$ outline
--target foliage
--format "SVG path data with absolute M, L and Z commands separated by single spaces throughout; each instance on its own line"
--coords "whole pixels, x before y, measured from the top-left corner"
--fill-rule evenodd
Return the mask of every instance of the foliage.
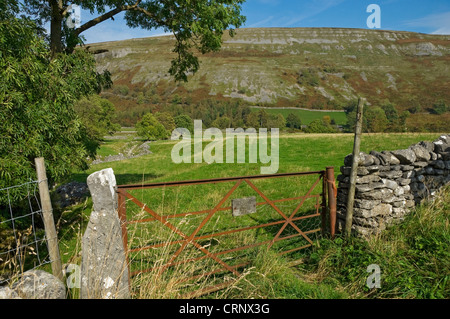
M 313 68 L 306 68 L 308 69 L 303 69 L 299 72 L 298 79 L 298 83 L 301 85 L 307 85 L 314 86 L 314 87 L 319 85 L 319 77 L 317 73 L 317 70 Z
M 15 18 L 12 11 L 9 15 L 3 11 L 0 22 L 0 76 L 2 80 L 0 86 L 0 134 L 2 138 L 0 142 L 0 188 L 22 183 L 34 177 L 34 158 L 42 156 L 46 161 L 48 177 L 52 180 L 67 174 L 75 167 L 86 168 L 87 140 L 86 132 L 72 105 L 82 97 L 97 93 L 105 86 L 110 84 L 109 73 L 97 74 L 95 67 L 95 61 L 91 54 L 81 50 L 75 50 L 72 55 L 60 54 L 51 60 L 49 56 L 49 48 L 45 41 L 39 36 L 40 32 L 35 23 L 25 18 Z
M 363 119 L 364 123 L 363 126 L 363 130 L 367 132 L 383 132 L 387 129 L 389 121 L 388 120 L 384 110 L 380 107 L 366 107 L 363 113 Z
M 105 135 L 111 135 L 120 129 L 120 125 L 115 122 L 116 117 L 114 105 L 109 101 L 97 95 L 91 95 L 93 96 L 83 98 L 76 103 L 75 102 L 74 108 L 77 114 L 84 126 L 85 134 L 84 134 L 86 146 L 90 156 L 94 156 L 102 140 Z
M 268 124 L 269 115 L 264 109 L 260 109 L 257 113 L 255 126 L 253 127 L 258 128 L 267 128 Z
M 303 130 L 307 133 L 333 133 L 337 131 L 331 126 L 330 122 L 325 121 L 322 119 L 317 119 L 313 121 Z
M 302 124 L 301 121 L 300 117 L 297 114 L 291 113 L 290 112 L 286 119 L 286 126 L 290 128 L 296 129 L 300 129 Z
M 175 121 L 171 113 L 167 112 L 156 112 L 155 115 L 156 119 L 161 123 L 168 132 L 172 132 L 176 127 Z
M 177 128 L 185 128 L 189 130 L 192 133 L 194 129 L 194 127 L 193 120 L 187 115 L 183 114 L 175 117 L 174 119 L 176 127 Z
M 136 125 L 135 127 L 138 135 L 142 137 L 147 140 L 155 140 L 166 139 L 169 133 L 166 129 L 157 119 L 152 113 L 146 113 L 143 117 Z
M 129 91 L 129 87 L 125 85 L 114 85 L 113 88 L 113 92 L 116 94 L 120 95 L 124 95 L 124 96 L 128 95 Z
M 433 104 L 433 106 L 432 110 L 434 114 L 441 115 L 445 113 L 450 111 L 450 106 L 446 105 L 445 101 L 443 100 L 439 100 L 439 101 Z
M 225 129 L 230 127 L 231 121 L 227 116 L 222 116 L 213 121 L 214 122 L 210 125 L 213 127 L 221 129 Z
M 269 112 L 269 117 L 267 123 L 267 127 L 265 127 L 269 129 L 273 128 L 277 128 L 281 129 L 286 127 L 286 120 L 283 115 L 279 114 L 270 114 Z
M 326 239 L 320 241 L 320 247 L 315 252 L 305 259 L 304 268 L 309 271 L 324 273 L 323 282 L 337 281 L 340 285 L 348 287 L 348 291 L 353 294 L 363 294 L 369 297 L 378 298 L 448 298 L 450 294 L 448 282 L 450 278 L 450 235 L 448 222 L 450 209 L 449 202 L 450 188 L 442 190 L 433 201 L 422 204 L 402 223 L 384 231 L 379 237 L 369 239 L 357 238 L 344 238 L 338 237 L 334 241 Z M 380 266 L 381 272 L 381 288 L 369 290 L 366 284 L 366 278 L 370 275 L 365 271 L 370 264 L 376 264 Z
M 247 127 L 251 127 L 256 129 L 260 127 L 260 116 L 259 112 L 251 112 L 246 118 L 246 119 L 245 123 Z
M 143 0 L 133 1 L 117 0 L 103 1 L 95 0 L 83 1 L 79 0 L 70 2 L 98 16 L 89 21 L 84 22 L 81 26 L 70 29 L 65 23 L 68 18 L 68 7 L 69 3 L 60 1 L 24 0 L 25 5 L 23 12 L 31 16 L 42 26 L 50 21 L 50 46 L 53 54 L 65 51 L 69 53 L 73 52 L 75 46 L 83 42 L 82 33 L 90 28 L 111 18 L 120 13 L 125 11 L 125 19 L 128 26 L 133 28 L 152 29 L 162 28 L 167 32 L 173 32 L 176 42 L 173 52 L 177 55 L 172 61 L 169 73 L 179 80 L 187 81 L 188 74 L 197 71 L 199 67 L 198 59 L 194 53 L 199 52 L 203 54 L 213 51 L 218 51 L 221 46 L 221 41 L 224 31 L 229 30 L 229 35 L 234 35 L 234 27 L 240 27 L 245 21 L 245 17 L 240 14 L 243 0 L 204 0 L 196 1 L 194 6 L 190 1 L 161 0 L 157 1 Z
M 363 124 L 362 128 L 363 132 L 404 132 L 406 129 L 406 121 L 410 114 L 408 111 L 404 111 L 399 115 L 397 110 L 393 104 L 389 102 L 386 102 L 379 107 L 375 106 L 365 105 L 363 109 Z M 353 132 L 356 122 L 356 117 L 357 101 L 354 101 L 345 107 L 345 111 L 347 116 L 347 124 L 345 127 L 348 132 Z
M 411 106 L 409 107 L 408 111 L 413 114 L 419 113 L 423 111 L 423 109 L 420 103 L 416 100 L 411 100 L 410 103 Z

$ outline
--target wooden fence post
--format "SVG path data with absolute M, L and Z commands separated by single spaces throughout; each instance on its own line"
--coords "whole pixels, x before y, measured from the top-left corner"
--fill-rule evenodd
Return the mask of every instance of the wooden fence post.
M 346 215 L 345 230 L 346 236 L 350 236 L 351 232 L 351 228 L 353 219 L 353 214 L 354 198 L 358 164 L 360 157 L 359 155 L 360 151 L 361 134 L 362 128 L 363 110 L 365 99 L 363 98 L 359 98 L 357 109 L 356 122 L 354 141 L 352 161 L 350 176 L 348 195 L 346 209 Z
M 52 272 L 54 276 L 64 282 L 64 279 L 62 271 L 62 265 L 60 255 L 56 230 L 54 222 L 53 211 L 50 196 L 44 160 L 43 156 L 35 159 L 35 163 L 38 181 L 42 213 L 44 221 L 45 230 L 51 262 Z

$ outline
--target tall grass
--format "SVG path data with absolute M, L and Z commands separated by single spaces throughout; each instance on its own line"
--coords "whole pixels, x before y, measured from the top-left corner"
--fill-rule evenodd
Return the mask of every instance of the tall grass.
M 305 262 L 301 267 L 310 275 L 309 279 L 314 281 L 343 287 L 353 298 L 450 298 L 450 235 L 449 228 L 450 206 L 450 186 L 442 189 L 435 198 L 423 203 L 400 224 L 394 226 L 377 236 L 369 239 L 340 237 L 333 241 L 325 239 L 320 241 L 320 248 L 305 258 Z M 381 287 L 369 289 L 366 284 L 366 280 L 369 275 L 366 268 L 373 263 L 381 267 Z
M 219 271 L 223 266 L 191 243 L 185 246 L 176 259 L 172 260 L 174 254 L 183 242 L 179 242 L 173 245 L 169 243 L 184 239 L 168 228 L 167 223 L 149 219 L 148 213 L 143 210 L 136 210 L 136 205 L 128 202 L 127 211 L 129 242 L 129 249 L 144 248 L 130 254 L 131 272 L 145 270 L 133 279 L 133 287 L 135 298 L 182 298 L 196 296 L 187 294 L 216 285 L 231 284 L 226 291 L 227 297 L 249 298 L 253 296 L 266 297 L 276 297 L 278 288 L 270 289 L 272 279 L 268 280 L 260 292 L 245 286 L 254 281 L 261 274 L 269 274 L 274 267 L 280 270 L 279 276 L 285 278 L 284 270 L 286 262 L 278 256 L 272 257 L 272 251 L 286 250 L 308 244 L 301 236 L 286 239 L 275 244 L 270 252 L 261 253 L 264 249 L 253 244 L 270 241 L 280 229 L 281 224 L 214 236 L 212 234 L 283 220 L 279 214 L 268 205 L 258 206 L 256 214 L 234 217 L 228 209 L 215 212 L 197 234 L 206 238 L 194 241 L 240 272 L 238 277 L 229 272 Z M 153 210 L 161 216 L 166 216 L 170 224 L 185 234 L 190 236 L 206 217 L 207 213 L 197 214 L 193 212 L 210 209 L 218 203 L 234 183 L 230 185 L 195 185 L 183 190 L 172 188 L 134 191 L 134 195 L 140 198 Z M 291 177 L 287 189 L 270 187 L 273 181 L 267 185 L 254 181 L 271 199 L 275 199 L 286 191 L 290 191 L 290 196 L 298 195 L 302 188 L 291 180 L 297 177 Z M 320 218 L 316 216 L 295 221 L 296 225 L 304 231 L 314 230 L 320 227 Z M 297 216 L 308 216 L 315 213 L 317 199 L 312 197 L 312 201 L 306 201 L 305 207 L 297 212 Z M 293 211 L 298 203 L 283 202 L 276 205 L 288 215 Z M 251 189 L 242 185 L 233 192 L 234 197 L 248 196 Z M 294 298 L 296 290 L 301 291 L 299 287 L 290 287 L 291 291 L 286 297 Z M 282 237 L 294 233 L 290 226 L 283 232 Z M 186 212 L 192 212 L 179 217 L 167 216 Z M 290 285 L 300 285 L 299 278 L 295 279 Z M 231 204 L 229 199 L 220 207 L 229 207 Z M 316 232 L 308 236 L 314 241 Z M 233 250 L 238 247 L 248 247 L 241 250 Z M 251 295 L 246 296 L 242 294 L 252 291 Z M 194 280 L 187 279 L 194 276 Z M 224 296 L 222 291 L 219 297 Z

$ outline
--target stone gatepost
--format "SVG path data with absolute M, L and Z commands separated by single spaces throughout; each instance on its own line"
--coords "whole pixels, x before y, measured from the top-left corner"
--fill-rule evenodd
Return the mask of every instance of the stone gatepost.
M 93 208 L 88 225 L 82 240 L 81 284 L 80 293 L 80 298 L 85 299 L 123 299 L 130 298 L 128 270 L 125 251 L 123 245 L 121 227 L 117 211 L 118 206 L 116 190 L 115 192 L 116 182 L 112 168 L 108 168 L 94 173 L 87 177 L 87 182 L 92 198 L 93 204 Z

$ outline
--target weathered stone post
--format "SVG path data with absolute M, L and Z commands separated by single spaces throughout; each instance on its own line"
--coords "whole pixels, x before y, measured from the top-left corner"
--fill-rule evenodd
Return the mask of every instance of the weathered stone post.
M 116 180 L 112 169 L 108 168 L 94 173 L 87 177 L 87 182 L 92 198 L 93 204 L 93 208 L 87 228 L 82 240 L 81 288 L 79 296 L 83 299 L 107 299 L 121 299 L 130 298 L 128 270 L 125 251 L 123 245 L 120 221 L 117 213 L 118 205 L 116 190 Z

